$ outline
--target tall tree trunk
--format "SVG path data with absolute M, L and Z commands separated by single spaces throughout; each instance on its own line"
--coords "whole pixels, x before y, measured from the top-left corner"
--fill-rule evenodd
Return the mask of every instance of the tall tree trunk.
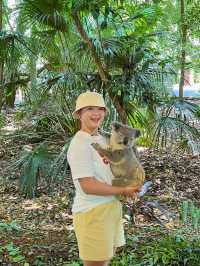
M 3 94 L 4 96 L 3 89 L 3 68 L 4 64 L 2 59 L 0 56 L 0 112 L 1 112 L 3 104 Z M 3 27 L 3 0 L 0 0 L 0 31 L 2 31 Z
M 12 87 L 8 88 L 6 88 L 6 98 L 5 96 L 6 107 L 12 108 L 13 110 L 14 106 L 16 93 L 15 84 L 12 83 Z
M 76 27 L 79 33 L 83 39 L 86 43 L 92 54 L 92 56 L 94 60 L 94 62 L 97 66 L 99 73 L 100 76 L 102 80 L 102 82 L 106 82 L 108 79 L 108 75 L 105 70 L 99 57 L 96 51 L 95 47 L 90 39 L 84 29 L 77 13 L 75 12 L 71 14 L 74 20 Z
M 187 26 L 185 20 L 185 5 L 184 1 L 186 0 L 180 0 L 180 24 L 181 42 L 181 50 L 180 63 L 180 67 L 181 71 L 179 85 L 179 97 L 182 98 L 183 98 L 184 90 L 185 70 L 186 53 L 186 49 L 187 33 Z
M 37 68 L 36 63 L 37 59 L 36 56 L 31 56 L 30 66 L 30 70 L 31 78 L 30 76 L 31 85 L 31 89 L 35 90 L 34 89 L 36 88 L 37 84 Z
M 97 67 L 99 74 L 104 85 L 104 88 L 107 88 L 106 84 L 108 84 L 109 78 L 109 74 L 106 70 L 106 69 L 98 55 L 96 51 L 95 47 L 85 31 L 79 17 L 78 13 L 74 12 L 72 13 L 72 17 L 74 21 L 76 27 L 83 40 L 84 40 L 91 52 L 93 60 Z M 120 101 L 120 97 L 117 95 L 116 95 L 109 90 L 108 91 L 109 97 L 110 97 L 120 117 L 121 122 L 126 123 L 127 121 L 126 113 L 122 102 Z
M 14 73 L 12 73 L 10 78 L 10 82 L 11 81 L 9 85 L 5 86 L 5 97 L 6 107 L 12 108 L 13 110 L 15 101 L 16 93 L 16 85 L 15 80 L 16 74 Z
M 0 63 L 0 114 L 3 106 L 4 91 L 3 88 L 3 67 L 4 65 L 2 60 Z
M 2 30 L 3 22 L 3 0 L 0 0 L 0 32 Z

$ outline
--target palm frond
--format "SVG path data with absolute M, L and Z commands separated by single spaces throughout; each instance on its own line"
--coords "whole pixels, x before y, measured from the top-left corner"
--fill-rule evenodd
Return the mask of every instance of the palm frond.
M 191 122 L 194 118 L 195 120 L 196 113 L 198 112 L 199 108 L 200 107 L 196 104 L 190 101 L 182 99 L 176 98 L 171 98 L 171 99 L 165 102 L 164 101 L 162 105 L 161 112 L 167 113 L 165 114 L 168 115 L 173 115 L 180 118 L 184 120 L 190 121 Z
M 142 129 L 146 128 L 146 127 L 148 123 L 147 119 L 143 112 L 139 106 L 133 102 L 129 102 L 129 103 L 126 109 L 127 115 L 129 122 L 133 127 Z
M 20 159 L 14 163 L 13 167 L 15 168 L 13 169 L 20 169 L 19 185 L 20 189 L 20 190 L 25 197 L 32 198 L 36 196 L 38 187 L 39 181 L 41 178 L 45 178 L 46 174 L 48 173 L 49 167 L 55 155 L 48 151 L 46 144 L 43 144 L 33 150 L 30 146 L 24 148 L 24 150 L 21 155 Z
M 68 138 L 67 142 L 63 147 L 60 153 L 58 154 L 53 162 L 50 167 L 47 175 L 49 187 L 52 188 L 53 184 L 60 179 L 62 179 L 65 177 L 66 177 L 68 169 L 67 155 L 67 151 L 70 143 L 71 138 Z
M 83 0 L 72 0 L 72 11 L 74 12 L 78 12 L 83 11 L 88 12 L 88 11 L 90 12 L 96 10 L 97 10 L 103 6 L 105 6 L 106 5 L 108 1 L 106 0 L 89 0 L 91 1 Z
M 199 145 L 200 132 L 198 128 L 194 126 L 194 121 L 197 121 L 196 114 L 197 109 L 198 111 L 198 105 L 185 100 L 176 99 L 172 99 L 164 103 L 167 104 L 160 109 L 159 108 L 157 116 L 154 121 L 151 121 L 152 125 L 148 128 L 153 134 L 153 138 L 156 144 L 160 144 L 162 146 L 166 146 L 175 144 L 179 142 L 183 139 L 187 140 L 188 144 L 194 142 Z
M 66 6 L 66 2 L 63 0 L 57 0 L 59 1 L 51 0 L 46 0 L 42 1 L 38 0 L 22 0 L 18 7 L 21 13 L 21 20 L 23 17 L 23 23 L 34 24 L 39 23 L 53 28 L 57 30 L 62 32 L 66 32 L 68 29 L 68 25 L 65 17 L 63 12 L 64 12 Z

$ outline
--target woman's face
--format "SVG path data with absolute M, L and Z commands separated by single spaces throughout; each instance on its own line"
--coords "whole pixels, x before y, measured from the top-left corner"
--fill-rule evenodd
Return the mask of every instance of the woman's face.
M 90 107 L 86 107 L 80 110 L 79 114 L 81 123 L 81 130 L 88 132 L 90 134 L 95 133 L 97 130 L 101 125 L 104 119 L 105 113 L 106 112 L 105 108 L 101 107 L 88 106 Z

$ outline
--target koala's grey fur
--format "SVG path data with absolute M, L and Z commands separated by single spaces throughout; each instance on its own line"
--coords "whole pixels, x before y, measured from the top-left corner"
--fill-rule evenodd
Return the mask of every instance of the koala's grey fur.
M 139 161 L 138 156 L 139 155 L 135 153 L 136 149 L 134 142 L 135 138 L 136 138 L 140 135 L 140 131 L 118 122 L 113 122 L 112 127 L 111 134 L 106 133 L 102 133 L 104 137 L 105 137 L 107 141 L 108 147 L 102 147 L 97 143 L 92 143 L 92 145 L 98 152 L 101 156 L 105 156 L 109 159 L 110 163 L 111 170 L 114 176 L 112 184 L 118 186 L 142 186 L 144 182 L 145 177 L 145 173 L 143 168 Z

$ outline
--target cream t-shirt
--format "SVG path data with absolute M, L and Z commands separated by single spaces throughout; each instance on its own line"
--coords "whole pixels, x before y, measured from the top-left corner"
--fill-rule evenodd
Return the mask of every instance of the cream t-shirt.
M 91 195 L 84 193 L 80 185 L 79 180 L 80 178 L 89 177 L 93 177 L 100 181 L 104 183 L 111 184 L 113 176 L 109 164 L 104 164 L 103 159 L 91 145 L 91 143 L 98 143 L 102 145 L 102 146 L 106 146 L 106 141 L 103 136 L 99 135 L 95 136 L 92 136 L 86 132 L 79 130 L 75 135 L 71 141 L 67 154 L 68 163 L 69 163 L 76 192 L 72 208 L 72 213 L 84 212 L 98 205 L 114 200 L 116 196 L 107 196 Z

